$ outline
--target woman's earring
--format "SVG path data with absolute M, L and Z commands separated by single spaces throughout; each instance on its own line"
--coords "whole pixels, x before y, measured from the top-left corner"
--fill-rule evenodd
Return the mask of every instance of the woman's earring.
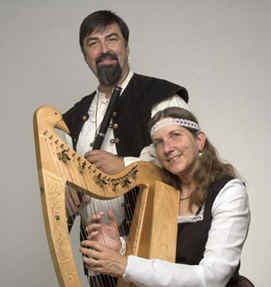
M 199 151 L 198 154 L 199 157 L 202 157 L 203 153 L 202 151 Z

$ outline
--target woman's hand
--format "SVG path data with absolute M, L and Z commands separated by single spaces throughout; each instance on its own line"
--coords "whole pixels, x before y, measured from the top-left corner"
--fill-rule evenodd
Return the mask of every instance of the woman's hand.
M 94 272 L 106 274 L 117 277 L 121 277 L 125 270 L 127 263 L 127 256 L 121 256 L 118 251 L 112 249 L 96 241 L 87 240 L 80 243 L 82 247 L 81 247 L 80 251 L 83 256 L 83 260 L 87 268 Z
M 112 275 L 117 277 L 122 276 L 126 267 L 127 262 L 127 258 L 121 255 L 120 256 L 121 244 L 120 237 L 116 219 L 111 209 L 108 212 L 108 223 L 104 223 L 104 213 L 100 212 L 92 216 L 90 220 L 87 225 L 86 230 L 88 235 L 86 240 L 81 243 L 81 247 L 80 251 L 83 256 L 83 260 L 87 268 L 94 272 Z
M 109 248 L 118 252 L 120 251 L 121 247 L 120 235 L 119 232 L 117 222 L 112 210 L 110 209 L 109 208 L 108 215 L 108 223 L 104 223 L 104 213 L 102 212 L 93 215 L 87 225 L 86 230 L 88 235 L 87 238 L 89 240 L 98 242 L 103 245 L 104 245 Z

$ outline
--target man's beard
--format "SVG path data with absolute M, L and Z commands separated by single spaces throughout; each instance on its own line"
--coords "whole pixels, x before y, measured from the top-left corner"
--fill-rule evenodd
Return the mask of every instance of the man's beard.
M 99 81 L 101 85 L 108 86 L 112 86 L 118 83 L 121 77 L 122 71 L 120 64 L 116 55 L 108 52 L 101 55 L 96 59 L 97 75 Z M 105 65 L 99 65 L 100 62 L 104 60 L 105 59 L 115 60 L 116 62 L 115 64 Z

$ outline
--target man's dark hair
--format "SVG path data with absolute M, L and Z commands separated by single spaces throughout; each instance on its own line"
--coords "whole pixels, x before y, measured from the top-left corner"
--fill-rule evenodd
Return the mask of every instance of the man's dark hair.
M 84 53 L 83 46 L 83 42 L 86 36 L 87 36 L 93 32 L 96 28 L 100 28 L 103 29 L 109 25 L 116 23 L 119 27 L 123 36 L 124 37 L 126 46 L 128 45 L 129 35 L 129 29 L 126 23 L 117 15 L 111 11 L 107 10 L 100 10 L 88 15 L 82 22 L 80 26 L 79 39 L 80 46 L 83 53 Z

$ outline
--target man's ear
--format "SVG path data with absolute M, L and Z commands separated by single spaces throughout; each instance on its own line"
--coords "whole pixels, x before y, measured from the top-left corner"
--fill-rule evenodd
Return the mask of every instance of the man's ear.
M 87 63 L 87 61 L 86 57 L 87 57 L 85 52 L 83 52 L 83 57 L 86 63 Z

